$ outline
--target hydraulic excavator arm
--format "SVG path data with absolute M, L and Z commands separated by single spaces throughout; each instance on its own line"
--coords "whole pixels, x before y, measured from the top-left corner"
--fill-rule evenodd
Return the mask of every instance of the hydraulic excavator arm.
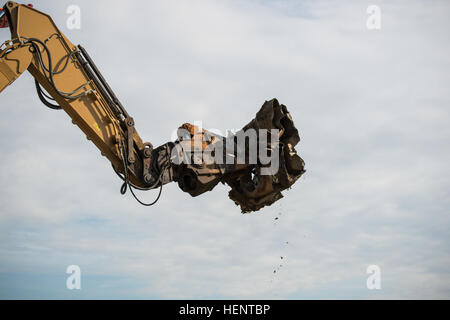
M 8 1 L 0 13 L 0 26 L 8 26 L 12 37 L 0 47 L 0 93 L 27 69 L 34 77 L 38 96 L 45 105 L 53 109 L 62 109 L 72 118 L 72 122 L 77 125 L 111 163 L 115 171 L 124 182 L 121 189 L 122 194 L 129 188 L 139 203 L 143 204 L 135 195 L 132 189 L 147 190 L 160 188 L 159 197 L 163 185 L 176 180 L 182 190 L 196 196 L 210 190 L 220 182 L 229 184 L 232 189 L 228 196 L 246 212 L 255 211 L 281 198 L 281 191 L 291 186 L 304 172 L 304 162 L 296 153 L 294 147 L 300 139 L 287 108 L 275 99 L 265 102 L 255 118 L 237 134 L 225 138 L 189 124 L 182 125 L 179 129 L 178 139 L 154 149 L 150 142 L 143 142 L 134 126 L 134 121 L 120 102 L 84 48 L 71 43 L 57 27 L 49 16 L 29 6 Z M 252 159 L 250 141 L 238 139 L 252 130 L 268 132 L 276 130 L 276 141 L 272 140 L 262 148 L 278 160 L 263 164 L 261 153 Z M 257 153 L 261 148 L 262 137 L 256 136 Z M 239 141 L 244 141 L 244 146 L 239 149 Z M 230 149 L 223 150 L 225 145 L 234 147 Z M 204 155 L 210 150 L 209 159 Z M 274 169 L 268 173 L 267 167 Z M 240 158 L 239 150 L 244 156 Z

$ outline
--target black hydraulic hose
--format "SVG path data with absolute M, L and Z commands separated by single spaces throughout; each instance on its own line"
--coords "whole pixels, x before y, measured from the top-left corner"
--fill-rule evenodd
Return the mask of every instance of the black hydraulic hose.
M 113 100 L 113 101 L 120 109 L 125 118 L 128 118 L 129 116 L 127 112 L 120 102 L 111 88 L 104 78 L 87 52 L 81 45 L 78 45 L 78 47 L 84 57 L 87 61 L 94 72 L 109 94 Z
M 160 185 L 158 194 L 156 198 L 153 202 L 149 203 L 145 203 L 140 200 L 134 192 L 133 187 L 129 179 L 127 165 L 125 158 L 126 159 L 124 151 L 124 149 L 121 142 L 119 142 L 119 147 L 122 158 L 123 165 L 124 169 L 124 181 L 120 189 L 120 194 L 125 194 L 127 190 L 127 187 L 129 187 L 130 192 L 137 202 L 144 206 L 151 206 L 157 203 L 160 198 L 162 192 L 163 184 Z M 118 173 L 119 177 L 121 176 Z
M 69 93 L 62 92 L 56 88 L 53 77 L 54 72 L 52 70 L 52 63 L 51 54 L 48 48 L 45 43 L 40 40 L 36 38 L 26 38 L 32 45 L 37 54 L 39 59 L 38 59 L 41 66 L 43 70 L 43 74 L 50 83 L 55 91 L 63 98 L 71 100 L 75 100 L 85 95 L 85 91 L 77 95 L 71 95 L 83 87 L 82 86 L 74 90 L 73 92 Z M 48 70 L 45 66 L 43 62 L 39 47 L 35 42 L 41 44 L 46 52 L 48 60 Z M 48 71 L 48 77 L 46 71 Z
M 35 84 L 37 91 L 38 96 L 42 103 L 48 107 L 55 110 L 59 110 L 62 109 L 61 106 L 53 104 L 46 100 L 45 97 L 47 97 L 40 86 L 39 82 L 36 80 L 35 79 Z
M 106 101 L 107 103 L 110 107 L 117 119 L 121 120 L 122 111 L 116 106 L 117 105 L 113 102 L 112 98 L 104 87 L 103 85 L 94 72 L 91 68 L 87 60 L 78 52 L 75 54 L 83 69 L 87 74 L 90 79 L 92 79 L 96 86 L 99 91 Z

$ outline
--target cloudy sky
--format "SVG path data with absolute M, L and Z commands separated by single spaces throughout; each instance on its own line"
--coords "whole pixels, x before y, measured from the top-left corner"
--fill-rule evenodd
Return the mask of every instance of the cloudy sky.
M 47 109 L 37 99 L 32 77 L 27 73 L 0 94 L 1 117 L 0 125 L 0 299 L 21 298 L 79 298 L 304 299 L 450 298 L 450 125 L 450 30 L 448 1 L 168 1 L 131 2 L 75 1 L 33 1 L 35 8 L 49 13 L 73 43 L 83 43 L 133 118 L 141 137 L 156 146 L 169 141 L 173 130 L 185 122 L 202 121 L 205 127 L 223 130 L 240 128 L 252 118 L 264 101 L 275 97 L 289 108 L 303 139 L 296 148 L 306 163 L 307 172 L 275 205 L 245 216 L 227 197 L 227 186 L 217 186 L 213 191 L 193 199 L 175 184 L 167 185 L 157 206 L 143 208 L 128 195 L 119 195 L 120 182 L 108 162 L 64 113 Z M 81 269 L 81 290 L 66 289 L 66 267 L 77 264 Z M 66 7 L 74 4 L 81 8 L 81 30 L 68 30 Z M 381 271 L 381 290 L 367 290 L 367 266 L 378 265 Z M 381 8 L 381 30 L 369 30 L 366 25 L 369 4 Z M 0 42 L 10 38 L 8 29 L 0 29 Z M 147 202 L 155 198 L 155 192 L 140 194 Z

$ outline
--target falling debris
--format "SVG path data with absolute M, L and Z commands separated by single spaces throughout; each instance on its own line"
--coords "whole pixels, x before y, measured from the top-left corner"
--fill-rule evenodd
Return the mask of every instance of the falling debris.
M 284 255 L 278 255 L 280 260 L 279 262 L 274 265 L 273 272 L 272 274 L 274 275 L 273 278 L 274 279 L 280 275 L 281 268 L 285 265 L 285 262 L 286 260 Z M 273 226 L 277 225 L 279 222 L 278 220 L 280 219 L 283 213 L 282 212 L 278 212 L 272 217 L 273 219 Z M 290 244 L 289 243 L 289 241 L 283 240 L 281 240 L 280 244 L 282 245 L 281 246 Z M 283 251 L 279 253 L 284 253 Z

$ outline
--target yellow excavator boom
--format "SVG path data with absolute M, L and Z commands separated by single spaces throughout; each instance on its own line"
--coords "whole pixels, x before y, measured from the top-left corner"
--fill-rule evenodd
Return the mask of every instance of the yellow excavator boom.
M 0 93 L 11 84 L 27 69 L 34 78 L 38 95 L 45 105 L 52 109 L 62 109 L 71 117 L 73 124 L 77 125 L 111 163 L 115 171 L 124 182 L 121 189 L 124 194 L 128 187 L 137 200 L 143 204 L 134 194 L 133 189 L 148 190 L 158 188 L 171 181 L 176 181 L 182 190 L 196 196 L 212 189 L 218 182 L 227 183 L 232 189 L 228 196 L 246 212 L 255 211 L 281 198 L 281 191 L 291 186 L 304 173 L 304 162 L 296 153 L 294 147 L 299 141 L 298 132 L 286 107 L 275 99 L 265 102 L 255 118 L 242 130 L 278 130 L 277 147 L 270 145 L 267 149 L 278 157 L 277 170 L 271 174 L 262 174 L 265 165 L 258 156 L 256 161 L 249 161 L 248 152 L 248 144 L 244 149 L 244 162 L 239 163 L 236 148 L 232 152 L 232 161 L 220 161 L 230 157 L 230 152 L 217 152 L 212 162 L 194 161 L 196 157 L 191 152 L 191 140 L 199 137 L 204 142 L 199 150 L 203 153 L 208 146 L 218 147 L 226 142 L 236 145 L 237 137 L 217 137 L 209 132 L 187 124 L 180 127 L 181 133 L 175 142 L 169 142 L 154 149 L 151 143 L 142 141 L 134 126 L 134 120 L 128 113 L 106 81 L 85 49 L 81 46 L 72 44 L 58 28 L 50 16 L 29 6 L 8 1 L 1 11 L 0 26 L 5 23 L 11 31 L 11 40 L 5 41 L 0 48 Z M 177 156 L 190 161 L 176 161 Z

